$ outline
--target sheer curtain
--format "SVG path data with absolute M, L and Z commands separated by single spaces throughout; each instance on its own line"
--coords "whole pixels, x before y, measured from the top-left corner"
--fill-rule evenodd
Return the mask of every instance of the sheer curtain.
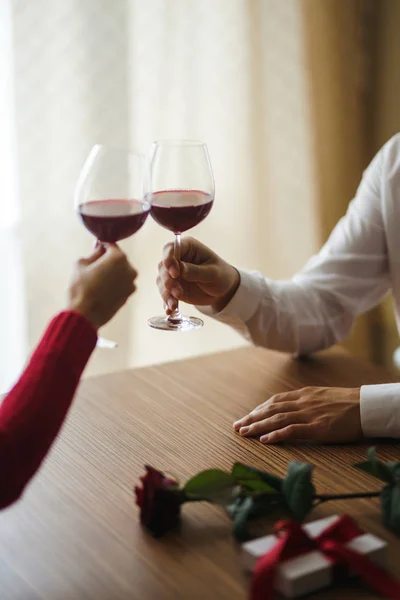
M 17 236 L 20 218 L 17 153 L 17 144 L 14 93 L 14 75 L 12 13 L 12 0 L 0 0 L 0 258 L 0 390 L 7 388 L 19 373 L 27 352 L 21 252 Z
M 131 137 L 140 147 L 145 147 L 153 138 L 174 136 L 201 138 L 208 143 L 216 181 L 216 198 L 212 215 L 194 234 L 235 264 L 264 270 L 271 276 L 282 277 L 292 274 L 315 248 L 314 212 L 307 102 L 300 3 L 295 0 L 242 1 L 208 0 L 200 2 L 181 0 L 169 2 L 154 0 L 145 4 L 138 2 L 131 3 L 130 83 Z M 169 237 L 156 227 L 147 227 L 134 243 L 140 253 L 139 262 L 143 282 L 137 300 L 149 296 L 157 262 L 162 244 Z M 197 351 L 204 338 L 204 348 L 230 346 L 237 339 L 223 327 L 208 323 L 198 336 L 185 337 L 179 345 L 163 336 L 157 349 L 160 359 L 169 352 Z M 143 359 L 155 352 L 151 345 L 145 349 L 149 334 L 145 330 L 139 311 L 134 316 L 139 351 Z M 151 295 L 151 310 L 159 310 L 159 300 Z M 146 248 L 147 258 L 141 253 Z
M 92 241 L 72 211 L 73 189 L 82 163 L 92 144 L 100 142 L 147 151 L 152 139 L 167 137 L 203 138 L 208 144 L 216 181 L 216 200 L 210 217 L 192 233 L 236 265 L 263 270 L 268 276 L 284 278 L 294 273 L 317 247 L 318 239 L 315 217 L 315 196 L 301 0 L 117 0 L 34 0 L 0 0 L 11 12 L 12 23 L 2 22 L 2 27 L 14 33 L 7 65 L 13 79 L 10 119 L 16 135 L 6 151 L 18 167 L 18 194 L 4 194 L 20 215 L 18 234 L 26 302 L 27 341 L 32 348 L 49 317 L 64 304 L 64 293 L 73 261 L 78 255 L 90 251 Z M 93 372 L 188 356 L 243 344 L 243 340 L 223 326 L 208 320 L 203 330 L 192 335 L 171 335 L 149 330 L 145 319 L 163 309 L 155 285 L 156 270 L 163 245 L 171 236 L 151 222 L 123 246 L 139 270 L 138 291 L 132 301 L 104 331 L 104 335 L 117 339 L 121 347 L 116 352 L 97 352 L 90 366 Z

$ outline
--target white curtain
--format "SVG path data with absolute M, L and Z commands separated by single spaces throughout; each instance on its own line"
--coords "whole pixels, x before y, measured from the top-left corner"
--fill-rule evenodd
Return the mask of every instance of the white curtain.
M 208 144 L 216 181 L 216 200 L 210 217 L 192 233 L 236 265 L 262 270 L 271 277 L 289 277 L 316 249 L 316 234 L 311 147 L 300 0 L 89 0 L 0 0 L 12 8 L 12 26 L 6 21 L 1 25 L 14 33 L 8 69 L 12 67 L 13 101 L 9 115 L 16 133 L 14 142 L 5 148 L 18 166 L 18 194 L 5 194 L 7 205 L 20 199 L 18 240 L 22 258 L 26 304 L 27 335 L 31 348 L 51 315 L 62 306 L 71 266 L 76 257 L 90 250 L 91 239 L 72 211 L 73 189 L 81 166 L 92 144 L 100 142 L 147 151 L 152 139 L 167 137 L 203 138 Z M 163 245 L 171 236 L 150 221 L 125 247 L 140 274 L 138 291 L 133 300 L 104 331 L 104 335 L 117 339 L 121 347 L 116 352 L 97 352 L 91 364 L 91 372 L 143 364 L 227 348 L 244 342 L 222 325 L 208 321 L 202 331 L 192 334 L 172 335 L 149 330 L 145 319 L 163 310 L 155 285 L 156 269 Z M 7 352 L 3 343 L 0 356 Z
M 20 220 L 19 192 L 17 162 L 17 144 L 14 93 L 14 78 L 12 8 L 11 0 L 0 0 L 0 391 L 8 388 L 19 373 L 27 352 L 22 267 L 21 247 L 18 238 L 18 227 Z

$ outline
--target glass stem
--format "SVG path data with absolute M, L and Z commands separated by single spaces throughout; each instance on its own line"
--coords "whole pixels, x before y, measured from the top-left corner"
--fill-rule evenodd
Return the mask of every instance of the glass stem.
M 174 256 L 179 265 L 181 258 L 181 233 L 175 233 L 174 244 Z M 172 323 L 177 324 L 182 321 L 182 316 L 179 310 L 179 302 L 177 299 L 177 306 L 175 310 L 168 316 L 168 320 Z

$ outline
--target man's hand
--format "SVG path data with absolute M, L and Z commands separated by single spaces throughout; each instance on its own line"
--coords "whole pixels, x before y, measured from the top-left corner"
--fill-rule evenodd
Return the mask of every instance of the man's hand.
M 157 284 L 168 314 L 169 314 L 177 307 L 177 299 L 195 305 L 211 306 L 219 311 L 223 309 L 236 292 L 240 282 L 240 276 L 236 269 L 222 259 L 210 249 L 193 238 L 188 237 L 182 239 L 181 252 L 181 259 L 179 263 L 174 257 L 174 246 L 170 243 L 165 246 L 163 259 L 158 266 Z
M 299 390 L 277 394 L 256 408 L 246 416 L 234 423 L 234 429 L 242 435 L 248 437 L 259 437 L 261 442 L 268 443 L 286 442 L 297 440 L 309 440 L 325 443 L 340 443 L 357 441 L 363 437 L 361 425 L 360 408 L 360 388 L 307 387 Z
M 78 261 L 75 270 L 69 289 L 69 298 L 68 309 L 80 312 L 90 321 L 96 330 L 110 320 L 115 314 L 126 302 L 135 289 L 134 283 L 137 273 L 129 262 L 125 254 L 115 245 L 109 244 L 105 247 L 101 245 L 87 258 L 83 258 Z

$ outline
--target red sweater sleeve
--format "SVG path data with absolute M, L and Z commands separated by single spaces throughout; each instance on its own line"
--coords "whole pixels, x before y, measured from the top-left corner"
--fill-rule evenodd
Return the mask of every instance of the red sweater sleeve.
M 97 335 L 93 327 L 83 316 L 73 312 L 62 312 L 52 320 L 19 380 L 0 405 L 0 509 L 9 505 L 19 498 L 27 484 L 39 467 L 60 429 L 71 403 L 82 372 L 96 344 Z

